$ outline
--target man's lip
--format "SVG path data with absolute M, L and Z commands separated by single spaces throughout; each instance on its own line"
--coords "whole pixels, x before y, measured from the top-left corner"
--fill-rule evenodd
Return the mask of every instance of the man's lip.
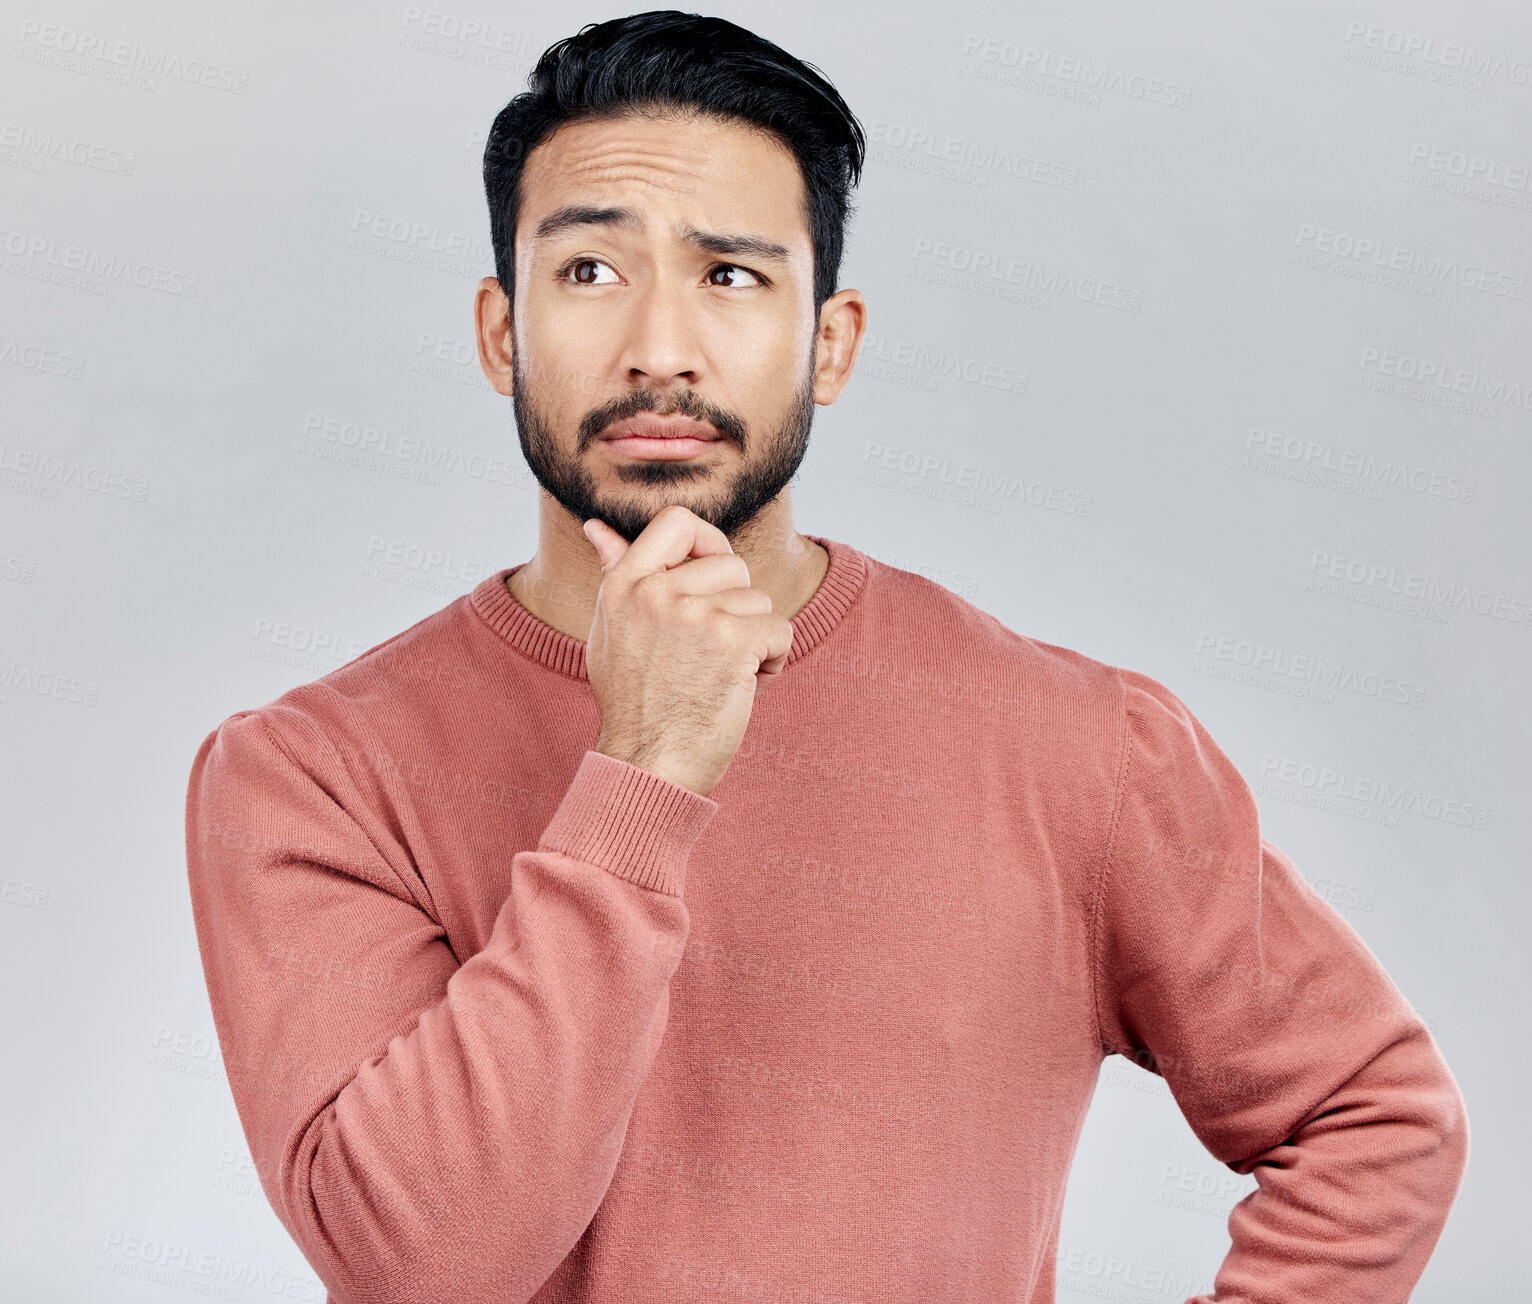
M 601 437 L 604 442 L 630 437 L 663 439 L 668 438 L 693 438 L 705 441 L 717 441 L 720 437 L 710 425 L 688 418 L 671 418 L 639 417 L 618 423 Z

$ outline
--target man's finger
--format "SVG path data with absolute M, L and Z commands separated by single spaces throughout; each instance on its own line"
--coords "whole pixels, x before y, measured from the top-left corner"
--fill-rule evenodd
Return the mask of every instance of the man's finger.
M 636 576 L 645 573 L 657 573 L 671 569 L 690 559 L 732 552 L 726 536 L 715 526 L 683 507 L 672 504 L 657 514 L 633 542 L 622 559 L 622 565 Z
M 584 522 L 582 530 L 597 552 L 604 574 L 610 570 L 611 566 L 625 554 L 630 546 L 627 540 L 602 520 L 593 517 Z

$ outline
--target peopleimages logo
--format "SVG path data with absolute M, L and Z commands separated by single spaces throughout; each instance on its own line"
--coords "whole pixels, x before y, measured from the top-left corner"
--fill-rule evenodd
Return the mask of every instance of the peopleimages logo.
M 0 362 L 48 374 L 63 376 L 73 379 L 79 379 L 83 373 L 84 360 L 82 356 L 50 349 L 0 336 Z
M 1499 79 L 1520 86 L 1532 85 L 1532 60 L 1525 56 L 1512 57 L 1493 51 L 1483 51 L 1459 42 L 1439 40 L 1435 37 L 1352 19 L 1346 29 L 1347 56 L 1356 62 L 1365 62 L 1353 52 L 1353 42 L 1356 47 L 1435 67 L 1420 72 L 1429 80 L 1448 81 L 1443 70 L 1469 78 Z M 1467 84 L 1472 90 L 1482 88 L 1460 80 L 1452 84 Z M 1405 68 L 1390 68 L 1401 72 Z
M 64 244 L 53 238 L 0 228 L 0 252 L 19 261 L 16 265 L 6 265 L 5 270 L 42 279 L 62 279 L 62 283 L 104 294 L 109 283 L 120 282 L 181 297 L 196 298 L 201 280 L 162 264 L 106 253 L 88 246 Z M 71 281 L 67 276 L 68 272 L 78 274 Z
M 217 1299 L 241 1300 L 245 1290 L 256 1290 L 280 1299 L 323 1302 L 326 1288 L 318 1280 L 282 1270 L 274 1270 L 253 1261 L 234 1258 L 220 1252 L 198 1249 L 169 1240 L 113 1229 L 106 1234 L 98 1269 Z
M 1452 396 L 1466 396 L 1492 404 L 1519 407 L 1532 411 L 1532 384 L 1526 384 L 1447 364 L 1441 361 L 1367 346 L 1363 348 L 1357 366 L 1360 371 L 1371 372 L 1375 378 L 1383 378 L 1405 383 L 1405 387 L 1428 392 L 1432 389 L 1446 391 Z
M 17 56 L 30 62 L 45 64 L 107 80 L 128 81 L 144 90 L 158 90 L 158 83 L 132 75 L 141 74 L 244 95 L 248 89 L 249 72 L 202 60 L 73 29 L 30 20 L 22 22 Z
M 1382 458 L 1353 449 L 1344 449 L 1325 441 L 1250 427 L 1245 440 L 1246 464 L 1262 470 L 1258 460 L 1263 458 L 1307 471 L 1329 473 L 1363 482 L 1381 499 L 1383 487 L 1405 488 L 1419 494 L 1466 503 L 1473 501 L 1476 485 L 1473 480 L 1391 457 Z
M 951 457 L 867 441 L 857 481 L 979 507 L 986 511 L 999 512 L 1003 502 L 1017 497 L 1028 504 L 1071 515 L 1088 516 L 1092 505 L 1092 495 L 1007 472 L 996 474 L 988 468 L 965 462 L 954 464 Z M 905 480 L 894 480 L 895 473 L 904 476 Z
M 492 267 L 493 253 L 491 246 L 481 237 L 458 231 L 445 230 L 438 225 L 360 209 L 355 210 L 345 245 L 347 250 L 454 276 L 480 278 Z
M 986 185 L 990 176 L 1003 174 L 1025 181 L 1074 191 L 1078 181 L 1078 167 L 1036 157 L 1026 151 L 964 139 L 929 128 L 872 118 L 865 121 L 871 156 L 896 166 L 907 166 L 921 162 L 969 170 L 980 185 Z M 912 156 L 904 161 L 894 158 L 893 153 Z M 960 171 L 953 178 L 963 179 Z
M 1346 582 L 1350 585 L 1410 599 L 1448 610 L 1462 610 L 1515 624 L 1532 624 L 1532 601 L 1455 581 L 1448 582 L 1434 576 L 1416 572 L 1401 572 L 1397 567 L 1317 549 L 1312 551 L 1308 569 L 1313 577 Z
M 309 412 L 305 414 L 298 451 L 327 460 L 350 460 L 369 469 L 382 470 L 437 485 L 442 483 L 440 472 L 447 471 L 498 484 L 521 486 L 531 476 L 515 463 L 504 458 L 471 452 L 427 438 L 401 435 L 346 419 Z M 356 454 L 355 458 L 323 457 L 328 452 Z
M 1300 249 L 1431 282 L 1447 283 L 1489 295 L 1519 300 L 1524 297 L 1526 285 L 1525 276 L 1486 268 L 1472 261 L 1465 262 L 1386 242 L 1382 240 L 1301 222 L 1294 243 Z
M 1078 1248 L 1061 1250 L 1057 1263 L 1058 1283 L 1065 1291 L 1111 1300 L 1155 1299 L 1182 1299 L 1194 1291 L 1197 1280 L 1189 1271 L 1169 1269 Z M 1143 1292 L 1140 1296 L 1128 1291 Z
M 962 57 L 1012 72 L 1018 84 L 1032 88 L 1028 77 L 1033 76 L 1068 85 L 1093 96 L 1105 91 L 1184 109 L 1189 108 L 1192 87 L 1137 73 L 1112 64 L 1096 64 L 1092 61 L 970 33 L 963 38 Z M 991 75 L 980 78 L 987 80 L 1006 80 Z M 966 65 L 960 65 L 959 72 L 969 71 Z
M 998 282 L 1032 291 L 1039 295 L 1069 298 L 1094 305 L 1137 313 L 1142 305 L 1143 291 L 1071 271 L 1006 257 L 998 250 L 979 250 L 921 237 L 916 239 L 912 257 L 918 270 L 931 271 L 918 266 L 923 263 L 961 275 L 958 279 L 948 276 L 948 281 L 960 288 L 969 288 L 964 282 L 983 284 Z M 1042 299 L 1032 306 L 1049 307 L 1052 300 Z M 941 280 L 940 274 L 927 274 L 919 279 Z
M 1260 778 L 1272 788 L 1268 795 L 1291 799 L 1291 792 L 1308 794 L 1322 802 L 1355 803 L 1376 808 L 1391 815 L 1414 814 L 1426 819 L 1483 830 L 1487 827 L 1490 808 L 1427 792 L 1419 788 L 1349 773 L 1343 769 L 1265 754 L 1259 769 Z
M 8 121 L 0 124 L 0 149 L 17 151 L 19 155 L 24 155 L 37 165 L 35 170 L 41 171 L 43 163 L 48 160 L 61 161 L 106 172 L 127 176 L 133 173 L 136 155 L 59 132 L 45 131 L 40 132 L 28 125 Z M 0 153 L 0 163 L 10 163 L 11 157 Z
M 1193 661 L 1193 671 L 1214 677 L 1266 687 L 1273 687 L 1290 694 L 1329 703 L 1337 690 L 1418 707 L 1423 705 L 1427 685 L 1311 655 L 1300 654 L 1242 639 L 1203 632 L 1197 638 L 1196 657 L 1209 659 Z
M 856 371 L 903 383 L 911 383 L 920 388 L 936 389 L 941 380 L 947 379 L 1018 394 L 1026 394 L 1029 382 L 1029 373 L 1020 367 L 963 353 L 955 349 L 934 349 L 923 344 L 867 334 L 858 353 Z
M 404 8 L 398 44 L 422 52 L 431 53 L 488 68 L 509 71 L 529 66 L 535 55 L 536 45 L 532 33 L 472 18 L 462 18 L 435 8 L 425 8 L 411 5 Z
M 1460 180 L 1512 191 L 1532 191 L 1532 164 L 1524 163 L 1507 164 L 1503 161 L 1416 141 L 1411 145 L 1410 164 L 1423 166 L 1429 171 Z

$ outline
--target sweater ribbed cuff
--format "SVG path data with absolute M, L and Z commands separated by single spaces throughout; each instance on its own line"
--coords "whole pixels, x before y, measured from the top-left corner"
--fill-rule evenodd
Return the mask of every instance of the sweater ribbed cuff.
M 632 883 L 680 897 L 691 848 L 719 808 L 715 801 L 640 768 L 593 750 L 587 750 L 563 799 L 543 833 L 538 848 L 594 864 Z

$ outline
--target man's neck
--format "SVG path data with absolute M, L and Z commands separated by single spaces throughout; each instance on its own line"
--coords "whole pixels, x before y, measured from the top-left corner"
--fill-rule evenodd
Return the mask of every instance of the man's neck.
M 529 613 L 556 630 L 582 642 L 587 640 L 603 575 L 598 557 L 579 525 L 542 490 L 538 549 L 535 556 L 506 581 L 508 591 Z M 828 554 L 822 547 L 793 529 L 790 506 L 785 493 L 730 540 L 731 549 L 746 562 L 752 587 L 764 590 L 772 600 L 772 610 L 790 619 L 812 599 L 828 569 Z

